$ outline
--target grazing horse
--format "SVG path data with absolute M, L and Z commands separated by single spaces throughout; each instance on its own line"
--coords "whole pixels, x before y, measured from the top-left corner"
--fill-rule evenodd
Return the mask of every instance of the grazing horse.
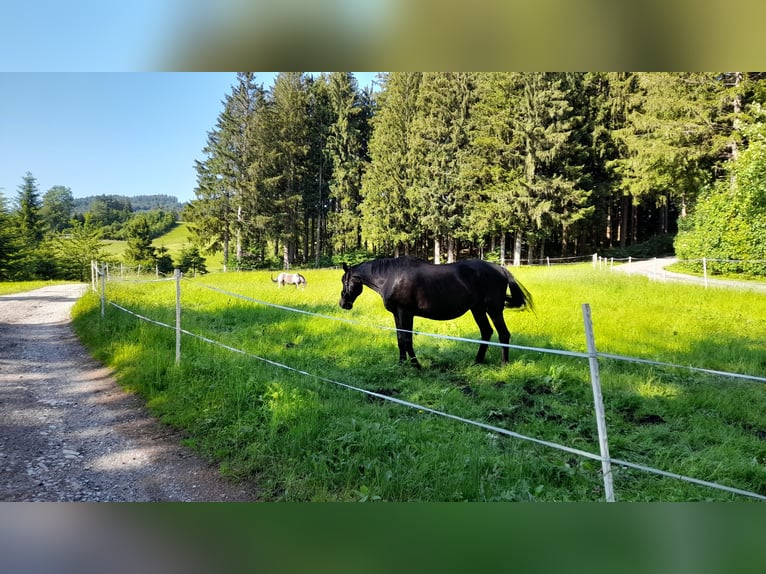
M 504 267 L 480 260 L 468 260 L 442 265 L 436 265 L 416 258 L 402 257 L 369 261 L 350 267 L 343 263 L 342 289 L 339 306 L 349 310 L 366 285 L 382 297 L 385 308 L 393 314 L 396 325 L 400 364 L 409 356 L 412 364 L 420 368 L 413 349 L 412 334 L 414 315 L 436 320 L 455 319 L 470 310 L 480 330 L 482 341 L 489 341 L 493 331 L 487 316 L 491 318 L 501 343 L 509 344 L 510 333 L 506 326 L 503 315 L 504 307 L 533 309 L 533 302 L 530 294 Z M 480 344 L 475 363 L 483 363 L 488 345 Z M 502 347 L 502 363 L 508 362 L 508 347 Z M 510 288 L 510 297 L 505 293 Z
M 296 288 L 299 286 L 303 286 L 307 285 L 307 281 L 302 275 L 297 273 L 293 274 L 284 272 L 279 274 L 275 280 L 272 275 L 271 278 L 272 282 L 278 283 L 278 286 L 281 287 L 286 284 L 292 284 L 296 286 Z

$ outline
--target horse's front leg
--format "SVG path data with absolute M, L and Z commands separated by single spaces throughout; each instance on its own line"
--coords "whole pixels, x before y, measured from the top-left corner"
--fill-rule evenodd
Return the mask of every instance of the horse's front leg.
M 413 336 L 412 332 L 414 319 L 413 315 L 400 311 L 394 313 L 397 332 L 397 340 L 399 351 L 399 360 L 400 364 L 405 362 L 409 353 L 411 364 L 420 370 L 421 367 L 415 355 L 413 347 Z

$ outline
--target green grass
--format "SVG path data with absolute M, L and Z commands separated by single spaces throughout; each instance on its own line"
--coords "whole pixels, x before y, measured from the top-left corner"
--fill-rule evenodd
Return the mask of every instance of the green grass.
M 0 295 L 13 294 L 32 290 L 48 286 L 59 284 L 72 283 L 67 281 L 35 280 L 31 281 L 0 282 Z
M 185 429 L 190 445 L 234 477 L 257 482 L 266 500 L 453 501 L 603 501 L 599 463 L 367 396 L 321 379 L 341 382 L 537 438 L 595 453 L 599 452 L 587 360 L 513 349 L 509 365 L 499 366 L 500 348 L 490 346 L 487 365 L 473 365 L 475 345 L 415 335 L 415 348 L 424 370 L 399 366 L 394 332 L 375 328 L 394 325 L 379 296 L 366 289 L 350 312 L 339 309 L 340 271 L 306 271 L 307 289 L 276 288 L 266 272 L 218 273 L 182 282 L 183 326 L 187 330 L 322 378 L 309 377 L 184 336 L 181 366 L 174 366 L 175 337 L 173 331 L 147 324 L 110 306 L 101 322 L 97 296 L 88 294 L 75 306 L 75 329 L 97 358 L 112 366 L 124 386 L 143 395 L 154 412 L 169 424 Z M 766 298 L 759 294 L 652 282 L 579 266 L 523 268 L 513 272 L 535 296 L 536 314 L 506 311 L 513 344 L 585 351 L 581 304 L 590 303 L 598 350 L 679 364 L 760 375 L 766 374 Z M 664 368 L 601 360 L 601 374 L 612 457 L 766 494 L 766 396 L 763 385 Z M 623 468 L 614 468 L 617 500 L 734 500 L 735 495 Z M 153 319 L 173 324 L 175 284 L 169 283 L 108 284 L 108 298 Z M 478 330 L 469 314 L 451 322 L 415 320 L 415 330 L 477 339 Z M 360 323 L 350 324 L 268 307 L 211 291 L 206 284 L 261 300 Z
M 182 249 L 192 245 L 190 238 L 191 233 L 186 222 L 180 222 L 171 229 L 171 230 L 151 242 L 154 247 L 165 247 L 175 262 L 177 261 Z M 104 240 L 105 247 L 104 251 L 107 256 L 114 257 L 118 259 L 122 258 L 127 248 L 127 241 L 121 240 Z M 223 266 L 223 257 L 222 253 L 218 253 L 211 255 L 204 255 L 207 267 L 209 271 L 221 270 Z

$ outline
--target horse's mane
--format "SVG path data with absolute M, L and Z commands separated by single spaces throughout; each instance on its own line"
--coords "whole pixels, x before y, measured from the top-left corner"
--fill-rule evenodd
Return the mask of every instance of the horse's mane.
M 407 256 L 399 256 L 401 257 L 394 258 L 376 259 L 368 261 L 360 265 L 368 266 L 369 272 L 377 274 L 386 274 L 391 271 L 427 263 L 426 261 L 415 257 Z

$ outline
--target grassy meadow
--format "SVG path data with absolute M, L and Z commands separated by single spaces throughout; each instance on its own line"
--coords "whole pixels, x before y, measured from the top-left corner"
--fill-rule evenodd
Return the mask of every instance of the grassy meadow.
M 175 366 L 175 332 L 150 324 L 110 306 L 101 320 L 97 294 L 87 294 L 74 308 L 75 329 L 96 358 L 111 366 L 125 388 L 143 395 L 151 409 L 167 423 L 185 430 L 187 443 L 235 479 L 255 482 L 266 501 L 604 501 L 600 463 L 360 393 L 334 383 L 346 384 L 536 438 L 598 454 L 598 442 L 587 360 L 512 348 L 509 365 L 500 367 L 500 348 L 490 347 L 485 365 L 473 365 L 475 344 L 415 335 L 415 349 L 424 370 L 399 365 L 396 341 L 392 319 L 378 295 L 366 288 L 350 312 L 339 308 L 341 270 L 302 271 L 309 281 L 306 289 L 277 288 L 266 272 L 216 273 L 182 281 L 182 328 L 251 354 L 241 354 L 183 335 L 181 365 Z M 766 375 L 766 296 L 756 293 L 664 283 L 578 266 L 524 267 L 512 272 L 535 297 L 536 312 L 505 311 L 514 345 L 585 352 L 581 303 L 590 303 L 598 351 L 761 376 Z M 611 457 L 766 495 L 766 390 L 763 384 L 695 373 L 688 370 L 600 360 Z M 618 501 L 751 500 L 744 497 L 614 465 L 615 492 Z M 135 312 L 168 324 L 174 324 L 175 282 L 150 283 L 109 282 L 107 298 Z M 438 322 L 415 318 L 416 331 L 478 339 L 478 330 L 469 313 L 456 321 Z M 210 287 L 340 320 L 292 312 L 219 293 Z M 289 366 L 290 370 L 259 360 L 252 355 Z
M 191 245 L 190 236 L 191 233 L 186 222 L 180 222 L 171 229 L 171 230 L 152 241 L 152 245 L 157 248 L 161 247 L 165 247 L 176 262 L 183 248 Z M 123 240 L 103 240 L 104 248 L 104 253 L 108 256 L 120 259 L 127 248 L 127 241 Z M 209 271 L 221 270 L 223 266 L 223 257 L 221 253 L 211 255 L 204 255 L 207 267 Z

